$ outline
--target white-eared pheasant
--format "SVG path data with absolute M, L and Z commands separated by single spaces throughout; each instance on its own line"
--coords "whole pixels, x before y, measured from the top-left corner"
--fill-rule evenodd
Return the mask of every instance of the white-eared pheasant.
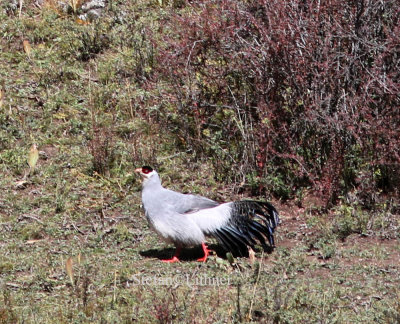
M 278 213 L 271 203 L 251 200 L 247 200 L 224 203 L 220 203 L 201 196 L 180 193 L 164 188 L 161 183 L 158 173 L 149 166 L 144 166 L 135 170 L 142 178 L 142 201 L 146 217 L 151 228 L 157 232 L 166 242 L 173 243 L 176 247 L 176 254 L 170 259 L 162 261 L 167 262 L 174 262 L 179 261 L 179 255 L 182 247 L 201 245 L 205 256 L 197 260 L 205 262 L 209 253 L 205 240 L 205 236 L 211 236 L 217 239 L 224 249 L 235 254 L 243 255 L 247 253 L 249 247 L 253 247 L 258 244 L 262 245 L 265 250 L 271 250 L 274 246 L 274 231 L 279 222 Z

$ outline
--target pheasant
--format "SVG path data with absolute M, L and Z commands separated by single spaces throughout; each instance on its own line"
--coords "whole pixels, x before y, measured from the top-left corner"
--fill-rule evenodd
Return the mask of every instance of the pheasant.
M 205 243 L 207 236 L 214 237 L 224 249 L 235 254 L 244 255 L 248 251 L 248 247 L 253 247 L 258 243 L 266 250 L 272 250 L 274 246 L 274 232 L 279 222 L 279 214 L 271 203 L 252 200 L 246 200 L 222 203 L 197 195 L 179 193 L 163 187 L 158 173 L 149 166 L 144 166 L 135 170 L 142 178 L 142 202 L 149 225 L 162 238 L 169 243 L 173 243 L 176 247 L 176 253 L 171 259 L 161 260 L 166 263 L 178 262 L 182 247 L 201 245 L 204 253 L 203 257 L 197 260 L 205 263 L 210 251 Z

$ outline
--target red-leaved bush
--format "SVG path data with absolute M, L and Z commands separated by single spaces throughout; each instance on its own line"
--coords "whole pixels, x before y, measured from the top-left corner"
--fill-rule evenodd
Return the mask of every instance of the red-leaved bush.
M 191 1 L 179 8 L 172 9 L 163 23 L 164 46 L 157 49 L 161 57 L 153 77 L 164 80 L 166 86 L 163 93 L 163 113 L 182 140 L 183 145 L 213 159 L 217 175 L 222 179 L 240 182 L 245 179 L 259 191 L 266 187 L 282 197 L 290 197 L 300 189 L 309 188 L 319 192 L 330 203 L 350 191 L 355 191 L 366 204 L 371 205 L 377 192 L 399 196 L 400 170 L 400 0 L 352 0 L 309 1 L 281 0 L 254 0 L 244 1 L 224 0 L 220 1 Z

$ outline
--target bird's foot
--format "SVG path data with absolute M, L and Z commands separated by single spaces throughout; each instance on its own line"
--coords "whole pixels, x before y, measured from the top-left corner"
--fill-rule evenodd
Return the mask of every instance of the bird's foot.
M 196 260 L 199 262 L 206 262 L 208 255 L 205 255 L 205 256 Z
M 170 263 L 179 262 L 181 261 L 177 258 L 179 257 L 174 256 L 170 259 L 166 259 L 160 260 L 165 263 Z
M 211 250 L 208 249 L 205 243 L 202 243 L 203 253 L 204 251 L 204 256 L 201 258 L 197 259 L 197 261 L 202 262 L 206 262 L 208 256 L 211 251 Z
M 181 248 L 179 245 L 176 250 L 175 254 L 171 259 L 167 259 L 161 260 L 162 262 L 169 263 L 180 262 L 179 258 L 178 258 L 181 252 Z

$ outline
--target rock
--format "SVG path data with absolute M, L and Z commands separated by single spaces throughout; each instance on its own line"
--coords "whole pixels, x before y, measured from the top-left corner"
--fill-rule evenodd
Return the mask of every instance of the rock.
M 82 12 L 87 13 L 92 10 L 97 9 L 104 9 L 106 6 L 106 1 L 104 0 L 92 0 L 83 4 L 81 7 Z
M 100 18 L 106 6 L 106 1 L 104 0 L 92 0 L 83 4 L 80 10 L 83 13 L 78 17 L 81 18 L 79 19 L 92 21 Z
M 19 6 L 19 1 L 17 0 L 13 0 L 9 1 L 6 5 L 6 9 L 7 13 L 14 12 L 16 12 L 18 10 Z
M 78 14 L 79 12 L 78 18 L 85 21 L 92 21 L 97 19 L 100 18 L 107 5 L 107 1 L 105 0 L 89 0 L 77 9 Z M 71 6 L 70 1 L 62 0 L 58 2 L 63 11 L 66 12 L 71 13 L 72 9 Z
M 102 12 L 103 10 L 99 8 L 100 9 L 93 9 L 88 11 L 87 13 L 87 17 L 89 21 L 92 21 L 98 19 L 102 14 Z

